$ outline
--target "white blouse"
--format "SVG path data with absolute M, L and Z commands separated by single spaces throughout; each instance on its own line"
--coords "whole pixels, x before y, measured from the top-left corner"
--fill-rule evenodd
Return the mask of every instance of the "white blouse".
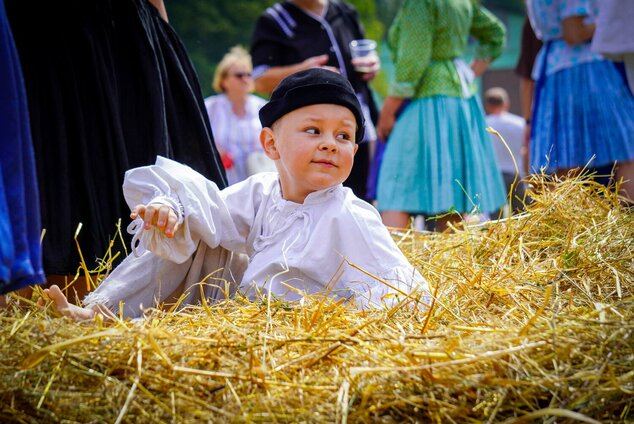
M 427 284 L 421 275 L 408 261 L 395 243 L 373 207 L 355 196 L 351 190 L 340 185 L 312 193 L 300 204 L 283 200 L 277 173 L 261 173 L 220 191 L 215 184 L 188 167 L 168 159 L 158 157 L 155 165 L 133 169 L 125 174 L 124 193 L 129 206 L 151 203 L 156 199 L 176 206 L 182 223 L 173 238 L 167 238 L 157 229 L 144 230 L 139 226 L 139 244 L 158 256 L 177 265 L 189 260 L 202 245 L 212 249 L 220 247 L 233 252 L 248 254 L 248 263 L 240 282 L 240 290 L 252 298 L 258 293 L 270 293 L 289 300 L 297 300 L 306 295 L 332 289 L 332 295 L 355 300 L 360 307 L 380 305 L 384 302 L 393 303 L 402 294 L 417 290 L 427 293 Z
M 226 170 L 229 185 L 247 179 L 250 174 L 248 167 L 248 158 L 252 152 L 263 152 L 259 139 L 261 127 L 258 114 L 261 107 L 266 104 L 265 100 L 254 95 L 249 95 L 245 106 L 246 110 L 245 116 L 237 116 L 233 111 L 231 102 L 225 94 L 219 94 L 205 99 L 205 105 L 212 129 L 215 143 L 219 149 L 229 154 L 233 161 L 233 166 Z M 272 160 L 270 166 L 274 169 Z

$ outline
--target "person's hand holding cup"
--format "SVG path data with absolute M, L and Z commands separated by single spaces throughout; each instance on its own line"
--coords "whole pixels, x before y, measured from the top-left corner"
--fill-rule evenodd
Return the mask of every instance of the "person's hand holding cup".
M 377 44 L 374 40 L 366 39 L 358 39 L 350 42 L 350 50 L 352 59 L 351 61 L 355 70 L 356 71 L 362 74 L 362 78 L 365 80 L 373 79 L 380 68 L 380 61 L 376 51 Z

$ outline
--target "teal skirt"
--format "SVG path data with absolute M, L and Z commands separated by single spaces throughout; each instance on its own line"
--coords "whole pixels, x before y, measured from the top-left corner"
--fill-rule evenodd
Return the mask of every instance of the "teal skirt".
M 476 95 L 466 99 L 444 96 L 434 96 L 413 100 L 399 117 L 388 140 L 379 174 L 377 193 L 377 204 L 379 211 L 399 211 L 432 215 L 450 211 L 462 212 L 497 213 L 505 201 L 504 183 L 496 161 L 490 135 L 485 131 L 486 125 L 482 107 Z

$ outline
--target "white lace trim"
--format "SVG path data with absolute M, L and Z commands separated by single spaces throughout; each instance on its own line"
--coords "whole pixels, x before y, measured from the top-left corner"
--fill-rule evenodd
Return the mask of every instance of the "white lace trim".
M 184 207 L 178 198 L 179 197 L 175 197 L 168 195 L 160 195 L 151 200 L 148 204 L 160 204 L 169 206 L 177 215 L 178 221 L 177 219 L 177 224 L 182 224 L 185 214 Z
M 302 220 L 302 228 L 296 234 L 292 241 L 287 246 L 285 243 L 284 251 L 290 250 L 294 245 L 303 246 L 307 241 L 309 237 L 312 220 L 309 212 L 301 208 L 295 210 L 288 216 L 283 225 L 276 228 L 269 235 L 259 235 L 253 243 L 253 248 L 255 252 L 259 252 L 279 240 L 281 235 L 288 232 L 297 220 Z M 281 213 L 279 204 L 275 204 L 271 207 L 275 209 L 273 213 L 280 214 Z
M 114 312 L 114 306 L 109 298 L 103 294 L 96 292 L 91 292 L 84 297 L 83 302 L 84 307 L 88 308 L 92 306 L 100 305 L 104 306 L 110 310 Z
M 127 228 L 126 231 L 133 236 L 131 244 L 131 250 L 135 257 L 138 257 L 145 253 L 146 249 L 143 242 L 142 237 L 144 230 L 144 222 L 141 218 L 137 218 L 130 223 Z M 169 206 L 177 215 L 177 224 L 180 225 L 184 222 L 185 213 L 184 206 L 177 197 L 166 195 L 160 195 L 153 198 L 148 204 L 159 204 Z

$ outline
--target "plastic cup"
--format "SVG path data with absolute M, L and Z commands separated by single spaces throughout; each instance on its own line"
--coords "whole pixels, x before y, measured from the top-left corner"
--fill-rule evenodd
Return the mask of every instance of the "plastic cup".
M 363 63 L 358 63 L 354 65 L 354 69 L 358 72 L 371 72 L 373 69 L 373 65 L 376 60 L 373 56 L 376 56 L 376 48 L 377 44 L 374 40 L 368 39 L 358 39 L 350 42 L 350 50 L 352 59 L 363 59 L 365 58 L 370 59 L 367 64 Z M 362 62 L 361 60 L 356 62 Z

